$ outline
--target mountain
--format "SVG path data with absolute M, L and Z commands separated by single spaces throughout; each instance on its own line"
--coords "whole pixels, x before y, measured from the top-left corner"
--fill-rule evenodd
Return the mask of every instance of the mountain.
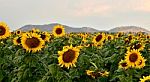
M 84 27 L 80 28 L 67 26 L 68 25 L 63 25 L 65 29 L 65 30 L 67 33 L 74 32 L 92 32 L 90 33 L 97 32 L 141 32 L 150 33 L 150 31 L 149 31 L 146 29 L 140 27 L 134 26 L 123 26 L 114 28 L 107 31 L 103 30 L 99 30 L 89 27 Z M 38 25 L 26 25 L 20 28 L 19 30 L 24 31 L 28 31 L 32 29 L 32 28 L 36 28 L 41 30 L 42 31 L 47 31 L 52 32 L 53 27 L 56 25 L 58 25 L 58 23 L 54 23 L 50 24 Z
M 131 32 L 141 32 L 150 33 L 150 31 L 149 31 L 146 29 L 140 27 L 134 26 L 120 26 L 122 27 L 117 27 L 109 30 L 109 32 L 128 32 L 126 33 Z
M 52 32 L 53 27 L 56 25 L 58 25 L 58 23 L 52 23 L 52 24 L 38 25 L 26 25 L 20 28 L 19 30 L 24 31 L 28 31 L 32 29 L 32 28 L 36 28 L 41 30 L 42 31 L 47 31 Z M 67 26 L 65 25 L 63 25 L 65 29 L 65 30 L 67 33 L 74 32 L 99 32 L 99 30 L 93 29 L 95 28 L 85 27 L 79 28 Z

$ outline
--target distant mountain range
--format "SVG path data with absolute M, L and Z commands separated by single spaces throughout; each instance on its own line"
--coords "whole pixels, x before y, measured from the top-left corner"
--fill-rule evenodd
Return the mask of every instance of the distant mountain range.
M 143 32 L 150 33 L 150 31 L 147 30 L 143 28 L 135 26 L 123 26 L 114 28 L 107 31 L 103 30 L 99 30 L 89 27 L 81 27 L 81 28 L 66 26 L 68 25 L 63 25 L 65 29 L 65 30 L 67 33 L 74 32 L 92 32 L 90 33 L 97 32 Z M 41 30 L 42 31 L 47 31 L 52 32 L 53 27 L 56 25 L 58 25 L 58 23 L 54 23 L 50 24 L 38 25 L 26 25 L 18 29 L 19 30 L 24 31 L 28 31 L 32 29 L 32 28 L 36 28 Z

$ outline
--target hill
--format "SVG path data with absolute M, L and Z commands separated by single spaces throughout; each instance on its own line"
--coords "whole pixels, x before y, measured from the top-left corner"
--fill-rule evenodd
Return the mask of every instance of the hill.
M 132 32 L 136 32 L 134 33 L 138 32 L 141 32 L 150 33 L 150 31 L 149 31 L 146 29 L 140 27 L 134 26 L 120 26 L 122 27 L 117 27 L 109 30 L 109 32 L 127 32 L 125 33 Z
M 42 31 L 47 31 L 52 32 L 53 27 L 56 25 L 58 25 L 58 23 L 52 23 L 52 24 L 38 25 L 26 25 L 20 28 L 19 30 L 24 31 L 28 31 L 32 29 L 32 28 L 36 28 L 41 30 Z M 63 25 L 65 29 L 65 30 L 67 33 L 74 32 L 99 32 L 99 30 L 93 29 L 95 28 L 85 27 L 79 28 L 67 26 L 65 25 Z

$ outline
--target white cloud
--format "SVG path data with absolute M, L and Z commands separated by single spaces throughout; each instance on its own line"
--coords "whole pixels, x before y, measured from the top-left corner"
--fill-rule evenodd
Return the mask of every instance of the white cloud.
M 85 16 L 100 15 L 104 15 L 108 13 L 111 9 L 110 5 L 107 4 L 101 1 L 93 0 L 82 0 L 80 3 L 75 5 L 75 9 L 73 10 L 73 14 L 74 12 L 76 16 Z

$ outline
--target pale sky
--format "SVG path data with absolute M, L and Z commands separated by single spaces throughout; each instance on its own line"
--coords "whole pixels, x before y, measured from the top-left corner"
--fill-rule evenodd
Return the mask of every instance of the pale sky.
M 107 30 L 120 26 L 138 26 L 142 27 L 146 29 L 150 29 L 150 0 L 0 0 L 0 21 L 2 21 L 6 22 L 9 26 L 11 30 L 14 30 L 28 24 L 33 24 L 38 25 L 54 23 L 58 23 L 74 27 L 86 27 L 84 26 L 90 27 L 101 30 Z

